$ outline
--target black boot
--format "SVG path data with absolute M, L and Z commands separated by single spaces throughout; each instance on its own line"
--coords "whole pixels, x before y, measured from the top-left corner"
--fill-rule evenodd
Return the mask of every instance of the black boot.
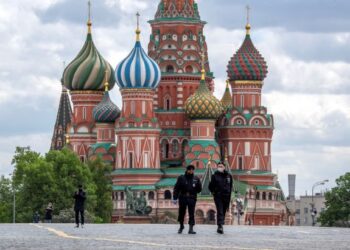
M 222 234 L 224 233 L 223 228 L 223 226 L 222 225 L 218 225 L 217 233 Z
M 180 224 L 180 227 L 178 231 L 178 234 L 181 234 L 184 228 L 184 225 L 182 224 Z
M 188 234 L 196 234 L 196 233 L 193 229 L 194 225 L 190 225 L 189 228 Z

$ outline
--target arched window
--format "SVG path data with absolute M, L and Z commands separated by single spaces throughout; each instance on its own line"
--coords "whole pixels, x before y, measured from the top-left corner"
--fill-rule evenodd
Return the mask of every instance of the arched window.
M 164 99 L 164 110 L 168 110 L 167 111 L 171 110 L 171 98 L 168 94 Z
M 120 200 L 124 200 L 124 192 L 120 192 Z
M 239 155 L 237 159 L 238 159 L 238 168 L 239 170 L 243 170 L 243 156 L 241 155 Z
M 148 200 L 154 200 L 155 195 L 153 191 L 150 191 L 148 194 Z
M 172 65 L 168 65 L 166 68 L 166 72 L 169 73 L 174 73 L 174 71 L 175 71 L 173 66 Z
M 167 140 L 163 140 L 161 145 L 162 151 L 162 155 L 164 159 L 170 158 L 169 157 L 169 144 Z
M 272 201 L 272 193 L 269 193 L 268 197 L 270 201 L 271 199 Z
M 172 196 L 171 191 L 167 190 L 164 192 L 164 199 L 167 200 L 171 200 Z
M 257 192 L 256 195 L 256 200 L 260 200 L 260 192 Z
M 173 140 L 172 143 L 172 148 L 174 155 L 175 158 L 177 153 L 178 153 L 179 149 L 179 142 L 177 140 Z
M 133 164 L 133 153 L 131 152 L 129 152 L 128 156 L 128 160 L 129 168 L 133 168 L 134 167 Z
M 266 200 L 266 192 L 263 192 L 262 195 L 262 200 Z

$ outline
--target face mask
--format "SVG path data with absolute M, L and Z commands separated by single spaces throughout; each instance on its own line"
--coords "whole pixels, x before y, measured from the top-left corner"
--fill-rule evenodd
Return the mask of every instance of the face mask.
M 222 173 L 222 171 L 223 173 L 225 168 L 221 166 L 220 167 L 219 166 L 217 170 Z

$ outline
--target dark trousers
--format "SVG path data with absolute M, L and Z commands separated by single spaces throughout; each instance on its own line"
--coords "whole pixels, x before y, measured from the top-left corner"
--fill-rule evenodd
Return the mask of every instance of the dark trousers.
M 81 224 L 84 225 L 84 210 L 75 210 L 75 219 L 76 225 L 79 225 L 79 214 L 80 212 Z
M 228 210 L 230 202 L 230 196 L 228 195 L 215 195 L 214 198 L 215 203 L 217 212 L 217 225 L 224 225 L 225 219 L 225 215 L 227 210 Z
M 195 217 L 194 215 L 195 211 L 196 199 L 191 197 L 180 197 L 179 200 L 179 208 L 178 221 L 181 225 L 182 224 L 184 223 L 184 219 L 186 212 L 186 208 L 188 208 L 189 218 L 189 225 L 195 225 Z

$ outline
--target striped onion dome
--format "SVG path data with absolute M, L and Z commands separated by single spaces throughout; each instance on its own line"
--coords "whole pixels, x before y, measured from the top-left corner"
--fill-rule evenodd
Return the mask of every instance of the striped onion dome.
M 267 65 L 264 59 L 259 52 L 255 47 L 251 39 L 250 34 L 250 26 L 251 25 L 247 24 L 246 29 L 247 33 L 244 41 L 241 47 L 231 59 L 227 67 L 228 78 L 233 81 L 238 80 L 250 80 L 263 81 L 267 74 Z
M 226 88 L 223 96 L 221 100 L 221 102 L 223 106 L 224 110 L 231 109 L 232 107 L 232 98 L 229 87 L 229 81 L 227 80 L 226 84 Z
M 137 40 L 135 45 L 133 49 L 129 55 L 123 60 L 119 64 L 116 68 L 115 74 L 117 83 L 120 88 L 148 88 L 155 89 L 159 84 L 161 77 L 161 72 L 159 67 L 155 61 L 147 55 L 143 49 L 139 40 L 139 30 L 137 30 Z
M 89 29 L 85 43 L 83 47 L 79 53 L 73 61 L 68 65 L 64 71 L 62 79 L 62 83 L 70 90 L 104 90 L 104 81 L 105 73 L 107 70 L 108 78 L 108 82 L 111 90 L 115 84 L 115 78 L 112 67 L 100 54 L 96 48 L 93 41 L 91 31 L 91 22 L 88 22 Z
M 108 89 L 108 84 L 105 84 L 106 88 L 103 99 L 102 100 L 93 110 L 93 117 L 96 122 L 101 123 L 110 123 L 115 122 L 115 121 L 120 115 L 120 110 L 110 99 Z
M 206 84 L 205 80 L 201 80 L 200 84 L 196 92 L 187 99 L 185 105 L 185 112 L 187 116 L 191 119 L 217 119 L 222 113 L 223 107 L 220 101 L 211 93 Z

